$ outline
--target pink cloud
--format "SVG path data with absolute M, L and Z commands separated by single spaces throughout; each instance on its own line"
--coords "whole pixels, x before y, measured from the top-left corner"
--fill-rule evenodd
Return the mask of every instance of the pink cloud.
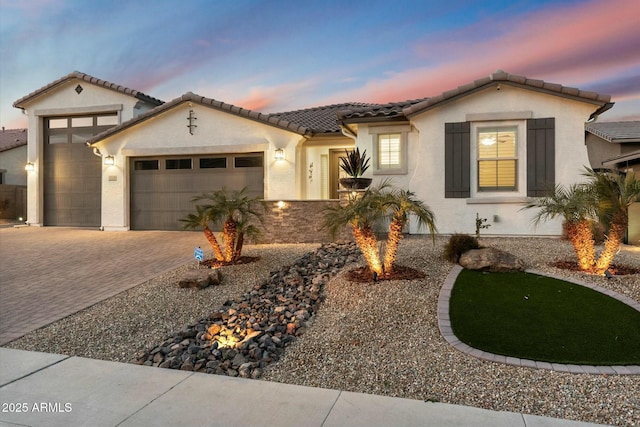
M 416 54 L 427 62 L 443 64 L 410 69 L 370 80 L 363 86 L 350 92 L 339 94 L 344 99 L 357 99 L 373 102 L 383 102 L 432 96 L 487 75 L 500 68 L 508 72 L 572 86 L 585 84 L 611 77 L 637 67 L 640 59 L 640 28 L 638 24 L 640 5 L 636 0 L 614 0 L 606 2 L 596 1 L 570 6 L 553 6 L 536 13 L 513 18 L 505 24 L 505 17 L 500 17 L 501 25 L 496 27 L 495 16 L 489 20 L 475 24 L 453 33 L 441 34 L 434 39 L 423 41 L 415 46 Z

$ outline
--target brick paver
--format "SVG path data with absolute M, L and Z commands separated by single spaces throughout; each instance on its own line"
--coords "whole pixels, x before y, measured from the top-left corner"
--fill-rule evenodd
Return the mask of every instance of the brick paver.
M 198 232 L 134 231 L 124 232 L 104 232 L 96 230 L 52 227 L 0 228 L 0 346 L 36 329 L 58 320 L 139 284 L 163 272 L 177 267 L 193 259 L 194 246 L 208 247 L 203 234 Z

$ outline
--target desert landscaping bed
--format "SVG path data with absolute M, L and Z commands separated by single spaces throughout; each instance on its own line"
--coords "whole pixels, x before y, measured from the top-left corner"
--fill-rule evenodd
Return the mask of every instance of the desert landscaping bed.
M 289 344 L 281 359 L 265 368 L 260 379 L 296 384 L 464 405 L 617 425 L 640 425 L 640 376 L 620 376 L 580 375 L 510 366 L 483 361 L 461 353 L 449 346 L 440 335 L 437 323 L 438 293 L 451 266 L 442 256 L 445 238 L 437 238 L 434 245 L 429 237 L 411 237 L 403 240 L 398 258 L 399 263 L 426 273 L 424 279 L 357 283 L 347 281 L 345 271 L 358 265 L 349 266 L 325 285 L 322 293 L 325 298 L 303 334 Z M 14 341 L 8 347 L 73 355 L 130 363 L 142 351 L 158 345 L 169 335 L 221 308 L 225 302 L 249 291 L 275 270 L 316 249 L 320 245 L 258 245 L 246 247 L 244 254 L 261 258 L 255 263 L 223 267 L 223 285 L 199 290 L 181 289 L 176 286 L 177 279 L 187 270 L 195 268 L 195 263 L 191 263 Z M 559 277 L 572 277 L 611 289 L 640 302 L 640 275 L 617 276 L 610 280 L 551 267 L 550 263 L 561 259 L 571 260 L 573 255 L 569 243 L 551 239 L 513 238 L 481 238 L 481 245 L 498 247 L 522 258 L 528 267 L 553 273 Z M 614 263 L 640 267 L 640 253 L 621 251 Z

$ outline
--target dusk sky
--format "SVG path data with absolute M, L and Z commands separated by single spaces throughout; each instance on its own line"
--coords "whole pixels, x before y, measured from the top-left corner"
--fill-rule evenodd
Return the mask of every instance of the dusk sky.
M 599 120 L 640 120 L 640 0 L 493 0 L 485 3 L 474 0 L 321 1 L 305 0 L 181 0 L 0 0 L 0 124 L 8 128 L 26 127 L 26 116 L 11 106 L 15 100 L 75 70 L 140 91 L 168 102 L 188 91 L 260 112 L 278 112 L 343 102 L 387 102 L 433 96 L 486 76 L 497 70 L 611 95 L 616 105 Z

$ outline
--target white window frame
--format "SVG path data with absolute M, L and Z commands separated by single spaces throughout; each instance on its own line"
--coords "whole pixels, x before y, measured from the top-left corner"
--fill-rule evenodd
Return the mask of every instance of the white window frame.
M 471 198 L 493 198 L 526 197 L 526 120 L 507 120 L 503 121 L 493 121 L 471 122 L 470 161 L 471 170 L 470 172 Z M 489 128 L 513 128 L 516 128 L 516 190 L 508 190 L 480 191 L 479 187 L 478 166 L 479 157 L 478 152 L 478 136 L 480 131 Z
M 372 138 L 372 167 L 374 175 L 392 175 L 407 174 L 408 172 L 407 162 L 408 140 L 408 135 L 411 129 L 411 125 L 402 125 L 400 126 L 386 126 L 372 127 L 368 130 Z M 380 136 L 388 135 L 391 134 L 400 134 L 400 164 L 394 168 L 379 168 L 380 152 L 380 146 L 379 144 Z

